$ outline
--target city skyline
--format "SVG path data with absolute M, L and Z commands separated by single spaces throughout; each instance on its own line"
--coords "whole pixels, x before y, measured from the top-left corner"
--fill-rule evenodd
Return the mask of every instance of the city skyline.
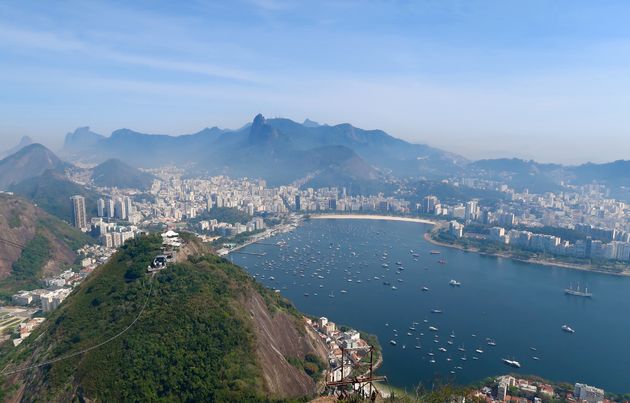
M 58 150 L 64 134 L 86 124 L 106 135 L 120 127 L 151 133 L 193 133 L 209 125 L 238 129 L 256 113 L 331 124 L 347 122 L 362 128 L 382 129 L 396 137 L 415 143 L 425 143 L 472 158 L 516 157 L 569 164 L 626 159 L 628 125 L 623 108 L 629 84 L 623 74 L 630 62 L 624 55 L 629 32 L 624 20 L 629 6 L 619 2 L 603 2 L 595 6 L 584 2 L 530 3 L 527 8 L 493 2 L 385 3 L 355 4 L 340 1 L 309 5 L 277 1 L 244 1 L 234 8 L 218 3 L 193 2 L 175 9 L 169 3 L 69 3 L 61 9 L 45 3 L 6 3 L 0 6 L 0 58 L 3 62 L 0 133 L 2 150 L 15 145 L 23 134 Z

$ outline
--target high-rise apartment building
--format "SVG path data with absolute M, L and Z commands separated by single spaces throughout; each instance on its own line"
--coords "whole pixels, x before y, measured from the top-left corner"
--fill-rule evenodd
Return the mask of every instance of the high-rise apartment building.
M 85 206 L 85 197 L 78 195 L 76 195 L 71 197 L 72 206 L 73 210 L 73 225 L 79 229 L 83 229 L 87 228 L 87 220 Z

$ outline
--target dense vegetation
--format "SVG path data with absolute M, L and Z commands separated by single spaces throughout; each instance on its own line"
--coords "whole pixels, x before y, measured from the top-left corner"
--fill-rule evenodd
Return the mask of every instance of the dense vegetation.
M 285 357 L 289 363 L 298 369 L 303 371 L 312 378 L 316 381 L 320 380 L 322 376 L 323 370 L 327 368 L 326 363 L 322 361 L 319 357 L 314 354 L 308 353 L 302 359 L 294 357 Z
M 25 246 L 18 260 L 13 263 L 10 276 L 0 281 L 0 298 L 7 299 L 12 294 L 20 289 L 32 289 L 38 287 L 42 269 L 49 259 L 50 255 L 50 241 L 39 232 Z
M 44 333 L 42 338 L 32 337 L 19 348 L 22 358 L 33 353 L 35 363 L 90 347 L 113 336 L 132 323 L 147 300 L 146 308 L 139 320 L 125 334 L 102 347 L 72 358 L 51 364 L 35 375 L 42 385 L 27 384 L 25 400 L 70 400 L 74 392 L 80 399 L 88 398 L 106 401 L 265 401 L 264 385 L 254 352 L 254 335 L 248 315 L 236 301 L 255 289 L 262 293 L 268 304 L 274 304 L 279 297 L 257 285 L 243 270 L 216 256 L 202 255 L 191 257 L 185 262 L 171 265 L 152 279 L 146 272 L 147 265 L 161 247 L 160 236 L 146 236 L 129 242 L 105 265 L 101 267 L 55 312 L 38 332 Z
M 20 198 L 5 195 L 0 200 L 0 209 L 6 220 L 0 224 L 0 228 L 7 232 L 6 236 L 10 239 L 25 239 L 29 241 L 19 241 L 23 246 L 19 256 L 12 264 L 11 270 L 6 277 L 0 280 L 0 299 L 8 299 L 12 294 L 21 289 L 31 289 L 39 287 L 43 269 L 51 261 L 55 264 L 55 268 L 61 269 L 70 268 L 74 262 L 75 256 L 69 251 L 74 251 L 86 244 L 94 242 L 93 239 L 58 219 L 34 207 L 26 201 Z

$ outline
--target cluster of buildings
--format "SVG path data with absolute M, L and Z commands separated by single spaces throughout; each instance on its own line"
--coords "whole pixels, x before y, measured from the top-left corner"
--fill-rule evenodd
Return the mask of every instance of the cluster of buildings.
M 203 232 L 209 232 L 223 236 L 232 236 L 243 233 L 264 230 L 266 227 L 265 223 L 262 217 L 253 217 L 252 220 L 244 224 L 238 223 L 232 224 L 218 221 L 216 219 L 200 221 L 198 225 L 200 230 Z
M 563 401 L 585 403 L 611 403 L 610 400 L 606 399 L 604 390 L 599 388 L 580 383 L 576 383 L 573 390 L 565 391 L 559 391 L 550 384 L 540 380 L 534 380 L 519 378 L 509 375 L 504 375 L 495 379 L 492 385 L 487 385 L 474 392 L 473 395 L 489 403 L 500 402 L 535 403 L 541 403 L 544 401 Z
M 31 333 L 33 329 L 43 322 L 44 318 L 37 318 L 31 317 L 39 310 L 45 313 L 53 311 L 65 300 L 75 287 L 79 284 L 99 265 L 105 263 L 115 250 L 98 245 L 86 245 L 76 251 L 80 259 L 81 268 L 77 271 L 66 270 L 53 277 L 43 278 L 42 283 L 43 288 L 25 291 L 20 291 L 12 296 L 11 300 L 14 308 L 23 307 L 27 309 L 19 312 L 28 312 L 28 315 L 22 315 L 19 320 L 18 337 L 13 339 L 14 346 L 18 344 Z
M 580 258 L 585 258 L 614 260 L 626 262 L 630 261 L 630 242 L 626 241 L 613 241 L 606 243 L 599 240 L 588 237 L 584 240 L 578 240 L 574 243 L 564 240 L 557 236 L 533 233 L 529 231 L 513 230 L 515 229 L 507 230 L 502 227 L 493 227 L 489 229 L 488 240 L 504 244 L 512 245 L 522 249 L 553 254 L 561 256 L 568 256 Z
M 306 212 L 325 211 L 359 211 L 405 213 L 410 212 L 408 201 L 382 195 L 366 196 L 349 196 L 345 188 L 300 189 L 293 185 L 268 188 L 265 180 L 235 179 L 224 176 L 216 176 L 204 179 L 185 178 L 183 170 L 172 167 L 151 170 L 156 178 L 149 191 L 152 200 L 134 201 L 130 196 L 137 190 L 118 190 L 118 203 L 112 200 L 99 202 L 99 208 L 105 216 L 110 217 L 109 211 L 112 204 L 115 218 L 118 204 L 121 212 L 126 200 L 131 204 L 125 208 L 133 210 L 137 216 L 133 223 L 142 224 L 169 223 L 195 218 L 203 212 L 216 208 L 236 208 L 252 216 L 264 214 L 281 214 L 298 211 Z
M 106 248 L 117 248 L 124 244 L 126 240 L 135 238 L 135 237 L 140 231 L 136 225 L 120 225 L 115 222 L 106 222 L 102 217 L 96 217 L 91 219 L 91 231 L 93 235 L 99 239 L 101 245 Z
M 367 196 L 352 196 L 348 195 L 345 187 L 340 189 L 335 187 L 317 189 L 309 188 L 302 190 L 295 189 L 292 200 L 291 207 L 294 211 L 311 212 L 327 211 L 350 212 L 375 212 L 404 214 L 410 212 L 409 202 L 405 200 L 392 197 L 386 197 L 382 194 Z
M 131 197 L 125 195 L 121 196 L 111 196 L 106 199 L 100 197 L 97 201 L 97 216 L 104 219 L 109 219 L 110 221 L 114 219 L 118 220 L 127 221 L 133 224 L 137 223 L 141 219 L 141 215 L 136 213 Z
M 613 199 L 605 198 L 601 186 L 591 185 L 577 188 L 575 192 L 547 193 L 541 195 L 531 194 L 527 192 L 517 193 L 502 184 L 496 189 L 505 193 L 506 199 L 491 207 L 479 205 L 477 199 L 453 205 L 443 204 L 436 196 L 428 195 L 416 207 L 420 213 L 452 218 L 448 230 L 453 237 L 461 239 L 464 235 L 464 225 L 471 224 L 481 225 L 488 230 L 487 240 L 528 250 L 562 256 L 611 260 L 626 262 L 630 261 L 630 205 Z M 567 229 L 583 235 L 584 239 L 572 243 L 555 235 L 542 233 L 544 229 L 549 227 Z M 515 229 L 517 226 L 542 229 L 536 232 Z
M 346 329 L 344 332 L 337 328 L 336 324 L 325 317 L 322 317 L 315 321 L 306 318 L 307 325 L 311 326 L 318 334 L 328 347 L 328 358 L 329 370 L 327 374 L 327 382 L 333 382 L 340 381 L 351 374 L 353 370 L 357 369 L 362 359 L 369 353 L 370 347 L 368 343 L 362 339 L 359 332 L 353 329 Z

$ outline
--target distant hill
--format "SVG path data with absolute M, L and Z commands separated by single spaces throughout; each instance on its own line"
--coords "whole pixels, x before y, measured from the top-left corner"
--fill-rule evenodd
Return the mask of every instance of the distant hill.
M 85 197 L 86 209 L 88 217 L 92 217 L 96 216 L 96 203 L 99 196 L 97 193 L 81 185 L 75 183 L 69 180 L 62 174 L 53 170 L 48 170 L 39 176 L 30 178 L 11 186 L 9 190 L 30 200 L 42 209 L 50 214 L 70 223 L 72 222 L 72 207 L 69 199 L 74 195 L 81 195 Z
M 561 182 L 567 178 L 565 169 L 562 165 L 556 164 L 546 164 L 514 158 L 511 159 L 505 158 L 499 159 L 488 159 L 476 161 L 468 165 L 471 174 L 485 175 L 490 179 L 498 180 L 509 185 L 519 191 L 527 189 L 531 192 L 538 193 L 553 192 L 561 190 Z
M 356 171 L 348 173 L 348 177 L 362 177 L 371 181 L 379 179 L 377 172 L 390 172 L 395 175 L 405 176 L 409 175 L 439 177 L 458 170 L 467 161 L 462 157 L 424 145 L 412 144 L 395 138 L 380 130 L 365 130 L 346 124 L 332 126 L 320 124 L 307 120 L 302 124 L 286 119 L 267 119 L 258 114 L 251 123 L 237 130 L 225 130 L 214 127 L 205 129 L 195 134 L 176 136 L 144 134 L 127 129 L 115 130 L 110 137 L 96 137 L 91 134 L 78 132 L 65 139 L 64 152 L 83 148 L 79 159 L 100 162 L 110 158 L 119 158 L 137 167 L 154 167 L 172 163 L 212 173 L 222 173 L 264 178 L 273 183 L 287 183 L 324 172 L 319 181 L 329 185 L 338 183 L 334 180 L 336 172 L 327 171 L 329 167 L 340 166 L 356 167 Z M 334 151 L 334 156 L 327 155 L 330 150 Z M 83 141 L 83 135 L 91 139 Z
M 599 164 L 589 163 L 568 168 L 569 172 L 574 175 L 574 181 L 581 184 L 593 182 L 593 181 L 615 185 L 630 187 L 630 160 L 619 160 L 614 162 Z
M 92 168 L 92 180 L 95 185 L 101 187 L 133 188 L 143 190 L 149 189 L 153 181 L 154 176 L 148 173 L 143 172 L 129 165 L 118 159 L 110 159 Z
M 73 132 L 67 133 L 65 138 L 62 152 L 64 157 L 71 158 L 77 160 L 94 158 L 94 154 L 90 154 L 95 148 L 101 140 L 105 139 L 105 137 L 90 130 L 90 127 L 80 127 Z
M 624 199 L 629 195 L 624 189 L 630 188 L 630 160 L 621 160 L 609 163 L 598 164 L 588 163 L 576 166 L 565 166 L 558 164 L 546 164 L 514 158 L 512 159 L 502 158 L 504 159 L 489 159 L 472 162 L 468 166 L 471 174 L 486 175 L 492 178 L 506 181 L 518 190 L 527 189 L 533 192 L 540 193 L 548 191 L 559 191 L 562 182 L 572 184 L 581 185 L 594 182 L 605 184 L 611 187 L 614 193 Z
M 3 159 L 19 151 L 23 148 L 34 143 L 34 142 L 31 137 L 27 136 L 23 136 L 20 141 L 17 145 L 3 152 L 0 152 L 0 159 Z
M 39 279 L 47 275 L 59 272 L 75 263 L 76 256 L 74 251 L 84 244 L 92 242 L 91 238 L 58 219 L 53 217 L 22 198 L 0 193 L 0 298 L 6 298 L 14 292 L 24 288 L 32 288 L 40 286 Z
M 160 236 L 148 236 L 130 241 L 105 265 L 97 269 L 32 335 L 7 357 L 0 359 L 2 368 L 10 361 L 17 366 L 31 365 L 85 349 L 112 338 L 131 325 L 123 335 L 100 347 L 71 358 L 20 373 L 8 380 L 4 386 L 8 398 L 18 401 L 229 401 L 233 402 L 262 401 L 313 396 L 316 389 L 314 380 L 307 372 L 317 376 L 326 358 L 325 346 L 320 338 L 307 329 L 301 316 L 287 300 L 258 284 L 243 270 L 224 259 L 206 253 L 200 243 L 189 244 L 180 256 L 191 252 L 190 257 L 168 267 L 153 278 L 146 274 L 146 266 L 160 250 Z
M 50 150 L 40 144 L 31 144 L 21 149 L 17 152 L 0 161 L 0 190 L 5 190 L 12 185 L 20 182 L 26 179 L 38 176 L 48 170 L 62 171 L 70 165 L 62 161 Z

